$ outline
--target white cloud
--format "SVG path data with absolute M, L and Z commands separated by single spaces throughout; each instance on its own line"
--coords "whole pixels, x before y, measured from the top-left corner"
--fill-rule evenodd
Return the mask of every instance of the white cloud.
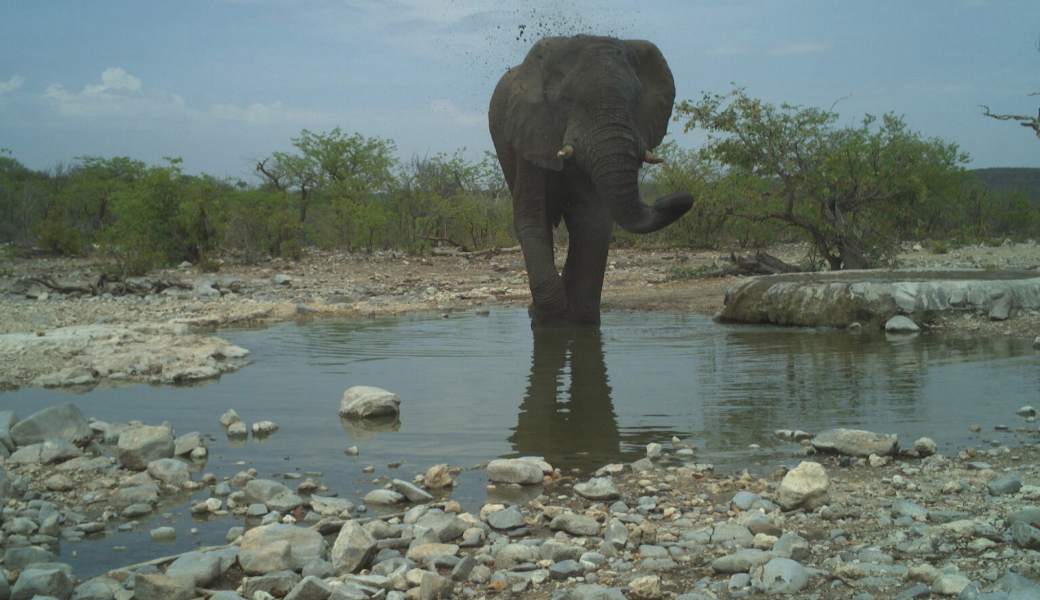
M 25 83 L 25 78 L 19 75 L 15 75 L 5 82 L 0 82 L 0 107 L 3 107 L 3 96 L 20 88 Z
M 101 85 L 87 85 L 84 89 L 84 93 L 91 94 L 97 94 L 102 93 L 108 90 L 125 90 L 135 92 L 141 91 L 142 87 L 141 81 L 128 73 L 122 67 L 111 67 L 101 72 Z
M 774 56 L 785 56 L 807 54 L 821 52 L 831 49 L 831 44 L 806 41 L 801 41 L 791 44 L 777 47 L 767 50 L 767 55 Z

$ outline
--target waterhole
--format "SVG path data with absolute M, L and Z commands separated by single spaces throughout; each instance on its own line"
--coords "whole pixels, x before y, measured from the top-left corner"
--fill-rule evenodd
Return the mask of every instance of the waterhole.
M 1014 430 L 1037 428 L 1015 414 L 1020 405 L 1036 404 L 1040 383 L 1037 355 L 1028 341 L 930 335 L 906 336 L 719 324 L 700 316 L 615 312 L 604 314 L 601 331 L 531 331 L 524 310 L 500 309 L 489 314 L 420 315 L 364 321 L 286 323 L 259 330 L 223 330 L 221 336 L 252 351 L 252 364 L 217 381 L 191 387 L 131 386 L 76 394 L 31 388 L 0 396 L 0 406 L 23 417 L 48 406 L 74 401 L 87 416 L 109 421 L 170 422 L 178 434 L 196 431 L 212 435 L 209 460 L 192 468 L 227 478 L 248 467 L 295 488 L 298 477 L 308 473 L 336 494 L 354 500 L 392 478 L 409 480 L 438 462 L 464 469 L 452 497 L 470 511 L 503 492 L 488 492 L 481 464 L 496 457 L 542 456 L 565 475 L 586 475 L 608 463 L 631 462 L 644 456 L 647 443 L 659 442 L 669 451 L 673 437 L 697 448 L 695 460 L 728 472 L 745 468 L 763 474 L 782 464 L 795 465 L 799 446 L 774 437 L 773 430 L 845 427 L 897 434 L 904 448 L 920 436 L 931 436 L 945 455 L 969 445 L 1016 444 L 1027 438 Z M 195 521 L 188 511 L 190 503 L 209 497 L 205 491 L 169 502 L 130 531 L 118 532 L 115 521 L 100 538 L 62 546 L 60 561 L 72 563 L 81 580 L 114 567 L 223 542 L 228 528 L 243 523 L 230 516 Z M 336 414 L 342 391 L 356 385 L 378 386 L 401 395 L 400 422 L 365 429 L 340 420 Z M 267 440 L 228 441 L 217 421 L 220 415 L 233 407 L 246 422 L 274 420 L 281 428 Z M 178 539 L 165 544 L 151 544 L 147 531 L 162 525 L 174 526 Z

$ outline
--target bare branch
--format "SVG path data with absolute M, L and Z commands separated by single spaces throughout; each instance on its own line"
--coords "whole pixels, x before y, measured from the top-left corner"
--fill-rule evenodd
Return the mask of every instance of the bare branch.
M 1020 121 L 1020 125 L 1033 129 L 1036 133 L 1038 138 L 1040 138 L 1040 110 L 1037 117 L 1031 117 L 1019 115 L 1009 115 L 993 114 L 988 106 L 984 105 L 978 105 L 985 109 L 984 116 L 1006 121 L 1011 120 Z

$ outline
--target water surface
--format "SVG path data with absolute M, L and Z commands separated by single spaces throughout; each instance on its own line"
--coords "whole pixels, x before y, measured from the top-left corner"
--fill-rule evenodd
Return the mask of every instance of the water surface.
M 408 479 L 439 461 L 465 469 L 453 497 L 471 510 L 488 498 L 482 471 L 470 468 L 496 457 L 541 455 L 560 470 L 587 473 L 610 462 L 629 462 L 644 456 L 647 442 L 669 443 L 673 436 L 698 447 L 698 462 L 714 463 L 719 469 L 770 470 L 778 464 L 795 464 L 797 447 L 771 435 L 776 428 L 816 430 L 841 426 L 898 434 L 904 447 L 927 434 L 945 454 L 982 441 L 968 432 L 971 425 L 983 426 L 983 438 L 1015 443 L 1012 434 L 993 431 L 995 425 L 1025 426 L 1014 410 L 1024 404 L 1037 404 L 1040 376 L 1036 354 L 1028 341 L 935 336 L 893 337 L 837 331 L 718 325 L 701 316 L 614 312 L 605 314 L 601 331 L 531 332 L 524 310 L 500 309 L 485 317 L 471 314 L 423 315 L 362 321 L 327 321 L 281 324 L 266 329 L 220 331 L 221 336 L 252 351 L 253 364 L 205 385 L 176 388 L 140 385 L 74 394 L 30 388 L 0 396 L 0 406 L 24 417 L 44 407 L 74 400 L 87 416 L 109 421 L 170 422 L 179 435 L 193 430 L 213 435 L 210 460 L 195 469 L 225 477 L 252 466 L 264 477 L 315 471 L 332 492 L 351 499 L 374 488 L 379 477 Z M 117 555 L 76 560 L 78 575 L 148 558 L 221 542 L 225 531 L 235 523 L 230 517 L 194 524 L 184 504 L 145 522 L 138 532 L 108 535 L 100 547 L 126 546 L 135 558 Z M 402 396 L 400 422 L 380 432 L 341 422 L 336 413 L 342 391 L 356 385 L 380 386 Z M 231 407 L 248 423 L 269 419 L 281 425 L 274 437 L 235 445 L 225 438 L 216 420 Z M 178 541 L 161 548 L 147 542 L 147 530 L 167 522 L 178 528 Z M 360 451 L 356 458 L 345 453 L 353 445 Z

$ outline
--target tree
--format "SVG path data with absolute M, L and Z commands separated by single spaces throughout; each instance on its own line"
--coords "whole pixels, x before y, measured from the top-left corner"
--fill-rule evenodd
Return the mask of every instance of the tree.
M 298 149 L 298 154 L 275 152 L 269 158 L 259 161 L 256 168 L 267 184 L 289 197 L 296 203 L 300 224 L 307 222 L 308 211 L 317 200 L 337 204 L 340 213 L 362 198 L 386 188 L 393 179 L 393 169 L 396 163 L 394 142 L 376 137 L 369 138 L 357 133 L 348 136 L 338 127 L 327 133 L 314 133 L 304 129 L 299 137 L 292 139 L 292 144 Z
M 0 241 L 13 242 L 24 242 L 30 239 L 30 232 L 46 208 L 47 196 L 46 192 L 47 174 L 29 169 L 11 156 L 9 150 L 0 148 Z
M 858 126 L 836 127 L 838 114 L 831 111 L 783 104 L 778 107 L 750 97 L 740 87 L 725 95 L 707 94 L 698 102 L 683 101 L 677 108 L 677 120 L 686 117 L 685 131 L 699 127 L 708 131 L 708 142 L 702 150 L 706 159 L 718 160 L 733 177 L 732 182 L 747 182 L 746 194 L 728 194 L 733 199 L 745 198 L 721 208 L 734 218 L 795 228 L 805 235 L 832 270 L 867 267 L 890 263 L 901 237 L 917 233 L 923 215 L 959 191 L 967 158 L 955 145 L 911 131 L 899 116 L 887 114 L 878 119 L 868 114 Z
M 1018 121 L 1021 126 L 1027 127 L 1033 129 L 1039 139 L 1040 137 L 1040 111 L 1039 109 L 1037 117 L 1033 117 L 1021 115 L 993 114 L 988 106 L 984 105 L 978 105 L 985 110 L 984 115 L 999 120 L 1011 120 Z M 1036 44 L 1037 50 L 1040 51 L 1040 39 Z M 1040 95 L 1040 91 L 1028 95 L 1033 96 Z

